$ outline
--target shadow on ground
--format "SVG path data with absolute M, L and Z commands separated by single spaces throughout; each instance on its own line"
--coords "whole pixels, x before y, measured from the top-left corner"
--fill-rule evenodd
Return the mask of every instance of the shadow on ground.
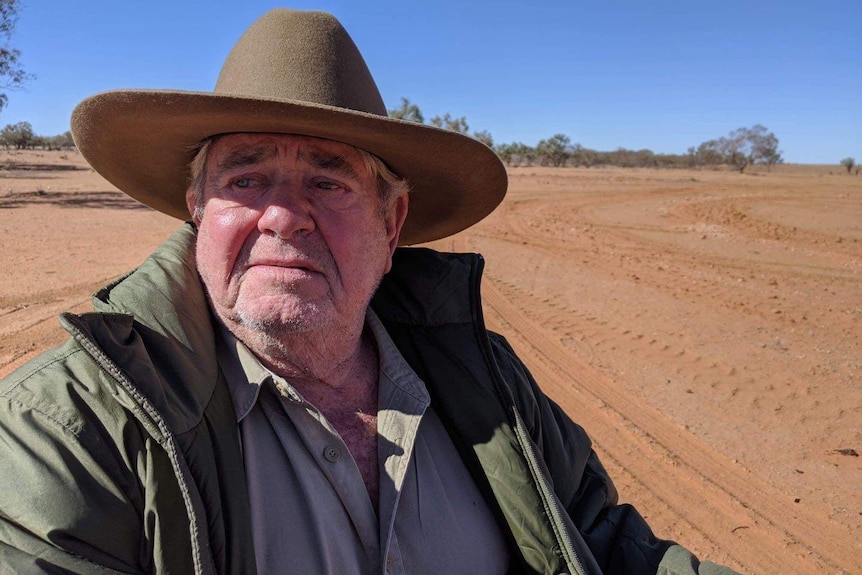
M 151 209 L 119 192 L 111 191 L 55 192 L 38 190 L 31 192 L 11 193 L 0 196 L 0 209 L 9 209 L 20 208 L 35 205 L 51 205 L 72 208 L 97 208 L 120 209 Z
M 0 170 L 7 171 L 25 171 L 29 172 L 36 171 L 80 171 L 89 170 L 89 167 L 69 164 L 31 164 L 13 163 L 0 163 Z

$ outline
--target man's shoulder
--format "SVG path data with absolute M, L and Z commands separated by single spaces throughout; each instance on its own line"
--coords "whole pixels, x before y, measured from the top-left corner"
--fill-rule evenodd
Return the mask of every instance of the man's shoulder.
M 85 414 L 92 411 L 94 402 L 111 403 L 116 395 L 116 391 L 95 358 L 93 349 L 88 350 L 85 344 L 86 338 L 80 336 L 80 329 L 85 325 L 90 329 L 97 329 L 97 325 L 112 326 L 115 333 L 121 333 L 131 321 L 128 315 L 91 313 L 81 315 L 63 314 L 60 318 L 61 324 L 71 333 L 64 343 L 43 352 L 0 379 L 0 398 L 4 399 L 0 418 L 8 424 L 25 414 L 62 428 L 66 433 L 79 434 L 87 418 Z
M 122 404 L 118 390 L 99 368 L 90 351 L 75 337 L 69 337 L 63 344 L 42 353 L 0 380 L 0 543 L 0 564 L 5 565 L 13 558 L 28 560 L 24 553 L 33 553 L 37 561 L 59 561 L 72 568 L 66 572 L 91 572 L 95 564 L 76 557 L 90 557 L 97 563 L 115 561 L 130 549 L 123 572 L 131 572 L 142 537 L 143 484 L 136 465 L 150 457 L 148 436 Z
M 12 419 L 26 413 L 30 417 L 37 417 L 62 428 L 68 433 L 77 434 L 83 423 L 75 399 L 85 389 L 91 389 L 98 380 L 98 374 L 89 355 L 74 338 L 69 337 L 65 342 L 38 355 L 0 380 L 0 398 L 4 399 L 3 408 L 0 412 L 0 420 L 5 420 L 8 425 Z
M 54 373 L 62 373 L 66 371 L 65 364 L 71 361 L 75 361 L 75 356 L 84 350 L 69 336 L 64 342 L 54 347 L 41 352 L 0 379 L 0 396 L 7 396 L 14 393 L 19 388 L 32 385 L 32 382 L 37 381 Z

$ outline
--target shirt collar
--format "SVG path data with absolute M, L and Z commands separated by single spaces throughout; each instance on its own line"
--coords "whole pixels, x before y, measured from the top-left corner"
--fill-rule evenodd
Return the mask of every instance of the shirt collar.
M 379 353 L 380 388 L 380 408 L 384 407 L 388 402 L 384 399 L 392 385 L 412 396 L 421 404 L 423 408 L 430 404 L 430 397 L 424 383 L 407 362 L 398 349 L 375 312 L 369 307 L 366 314 L 366 324 L 373 336 Z
M 283 384 L 289 394 L 297 395 L 294 399 L 301 400 L 297 392 L 282 378 L 274 374 L 260 362 L 247 346 L 223 326 L 220 327 L 221 337 L 216 339 L 219 364 L 227 380 L 237 416 L 237 422 L 241 422 L 252 409 L 257 401 L 262 387 L 268 381 Z M 424 383 L 409 365 L 400 352 L 374 311 L 369 307 L 366 313 L 366 326 L 374 337 L 379 356 L 379 403 L 380 409 L 389 404 L 392 394 L 396 389 L 409 395 L 415 400 L 418 408 L 422 410 L 430 404 L 430 398 Z
M 225 327 L 221 326 L 220 333 L 221 337 L 217 339 L 216 343 L 219 364 L 227 380 L 237 417 L 237 422 L 241 421 L 251 410 L 256 402 L 263 384 L 272 377 L 272 373 L 264 367 L 253 353 Z

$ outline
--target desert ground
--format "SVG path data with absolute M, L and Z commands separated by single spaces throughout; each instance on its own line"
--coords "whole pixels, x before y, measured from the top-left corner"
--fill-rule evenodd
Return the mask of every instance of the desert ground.
M 598 453 L 615 480 L 622 500 L 638 506 L 659 536 L 679 541 L 701 556 L 749 574 L 862 573 L 862 246 L 862 177 L 850 176 L 840 166 L 783 166 L 741 174 L 731 171 L 511 167 L 509 195 L 497 211 L 472 229 L 431 245 L 437 249 L 480 252 L 486 257 L 483 297 L 486 323 L 509 339 L 547 393 L 590 433 Z M 61 311 L 87 312 L 91 292 L 140 263 L 180 222 L 134 203 L 93 172 L 76 152 L 0 151 L 0 376 L 65 338 L 55 318 Z

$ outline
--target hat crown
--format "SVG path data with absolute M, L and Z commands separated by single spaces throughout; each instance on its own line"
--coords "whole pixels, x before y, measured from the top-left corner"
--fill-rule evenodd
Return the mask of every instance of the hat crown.
M 387 112 L 379 91 L 361 54 L 350 36 L 334 16 L 321 12 L 276 9 L 268 12 L 256 21 L 239 39 L 225 61 L 215 87 L 214 93 L 277 100 L 296 101 L 347 109 L 385 116 Z

